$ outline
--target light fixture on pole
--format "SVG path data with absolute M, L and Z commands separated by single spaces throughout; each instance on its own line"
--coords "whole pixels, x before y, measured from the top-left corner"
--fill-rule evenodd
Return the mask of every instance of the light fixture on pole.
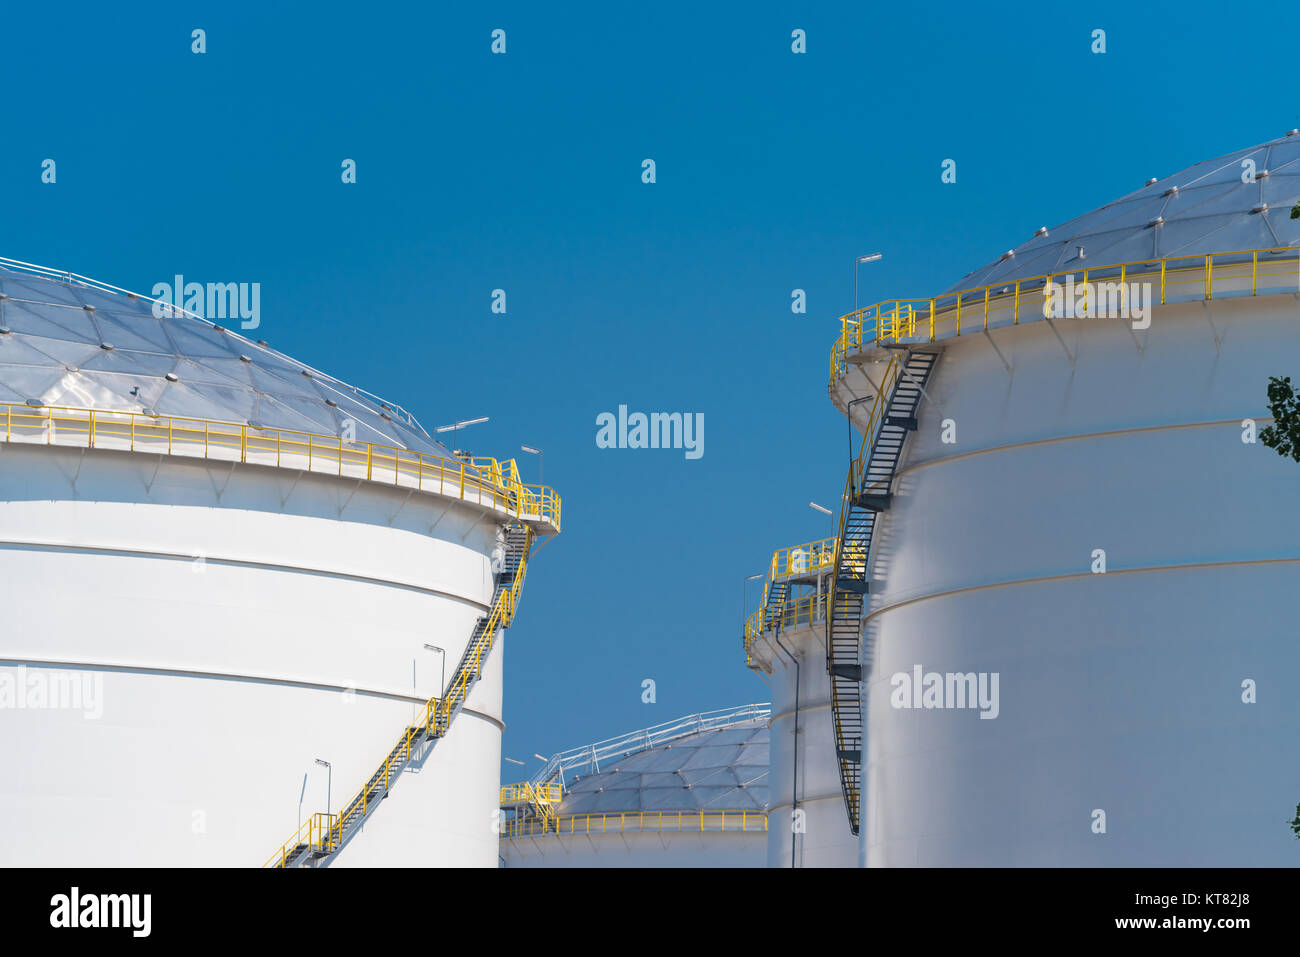
M 503 757 L 504 760 L 513 764 L 519 765 L 523 765 L 525 762 L 515 759 L 508 757 Z
M 854 458 L 852 449 L 853 441 L 852 409 L 854 405 L 874 399 L 874 396 L 864 396 L 850 401 L 846 407 L 846 415 L 848 430 L 848 459 L 850 471 L 852 468 Z M 866 427 L 864 424 L 864 443 L 866 434 Z
M 742 613 L 742 635 L 744 631 L 744 626 L 748 609 L 748 601 L 747 594 L 748 584 L 753 581 L 763 578 L 764 574 L 756 574 L 747 577 L 744 581 Z
M 446 654 L 445 650 L 431 644 L 425 643 L 423 647 L 427 651 L 440 653 L 441 657 L 441 674 L 439 688 L 439 700 L 445 695 L 445 676 Z
M 543 450 L 527 445 L 521 445 L 521 450 L 527 453 L 539 455 L 539 476 L 538 478 L 539 484 L 543 484 L 544 468 L 544 459 Z
M 453 454 L 460 456 L 460 450 L 455 448 L 456 442 L 456 434 L 460 428 L 489 421 L 489 417 L 485 416 L 476 418 L 459 421 L 451 424 L 436 428 L 435 433 L 439 434 L 444 433 L 449 431 L 453 433 Z
M 323 766 L 327 768 L 327 817 L 331 817 L 332 795 L 332 767 L 330 762 L 317 758 L 314 763 L 319 766 Z
M 873 253 L 855 258 L 854 273 L 854 312 L 858 312 L 858 268 L 860 264 L 872 262 L 882 259 L 882 253 Z

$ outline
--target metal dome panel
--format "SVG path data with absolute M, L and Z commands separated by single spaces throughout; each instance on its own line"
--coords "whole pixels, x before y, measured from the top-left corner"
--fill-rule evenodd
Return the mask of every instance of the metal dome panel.
M 560 815 L 654 811 L 746 810 L 765 811 L 768 805 L 769 729 L 765 718 L 689 735 L 606 763 L 601 770 L 569 781 L 558 811 Z
M 355 439 L 452 459 L 452 452 L 434 439 L 404 410 L 258 343 L 180 310 L 157 310 L 149 298 L 94 285 L 82 278 L 10 261 L 0 263 L 0 401 L 110 411 L 152 413 L 342 437 L 345 420 L 355 422 Z
M 1058 272 L 1084 269 L 1150 259 L 1300 245 L 1300 219 L 1290 218 L 1290 209 L 1300 197 L 1300 135 L 1292 134 L 1200 163 L 1148 185 L 1113 202 L 1054 227 L 1015 248 L 1012 254 L 969 273 L 944 292 L 949 293 Z M 1245 159 L 1254 161 L 1254 181 L 1243 181 Z

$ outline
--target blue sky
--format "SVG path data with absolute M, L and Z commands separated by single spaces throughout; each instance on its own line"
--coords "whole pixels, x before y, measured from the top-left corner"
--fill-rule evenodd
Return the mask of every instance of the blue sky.
M 828 354 L 841 314 L 852 308 L 854 256 L 880 250 L 883 260 L 862 269 L 862 299 L 930 295 L 1033 234 L 1195 162 L 1275 137 L 1300 123 L 1283 47 L 1300 25 L 1300 8 L 1273 4 L 1266 13 L 1230 4 L 962 5 L 637 4 L 408 6 L 403 10 L 324 2 L 279 9 L 248 3 L 28 6 L 6 10 L 0 79 L 7 94 L 0 164 L 0 255 L 69 269 L 142 292 L 172 277 L 262 283 L 262 335 L 282 351 L 404 405 L 428 426 L 488 414 L 460 443 L 478 453 L 510 458 L 524 442 L 545 449 L 545 477 L 565 498 L 566 532 L 537 557 L 507 647 L 506 754 L 529 762 L 558 750 L 690 713 L 768 698 L 767 686 L 744 667 L 740 638 L 742 579 L 765 569 L 772 548 L 830 534 L 832 522 L 806 502 L 835 503 L 843 480 L 846 426 L 826 397 Z M 597 449 L 595 417 L 624 403 L 634 410 L 704 413 L 706 453 Z M 190 30 L 206 29 L 208 53 L 190 53 Z M 507 55 L 490 54 L 490 32 L 507 30 Z M 507 315 L 490 313 L 492 289 L 507 290 Z M 790 313 L 793 288 L 807 290 L 808 314 Z M 342 159 L 357 160 L 358 183 L 340 183 Z M 790 53 L 792 29 L 807 31 L 807 54 Z M 57 184 L 39 182 L 44 158 L 57 160 Z M 1090 53 L 1092 29 L 1107 30 L 1107 53 Z M 939 182 L 945 158 L 957 160 L 957 184 Z M 657 183 L 641 183 L 642 159 L 656 160 Z M 642 679 L 656 680 L 657 703 L 642 704 Z

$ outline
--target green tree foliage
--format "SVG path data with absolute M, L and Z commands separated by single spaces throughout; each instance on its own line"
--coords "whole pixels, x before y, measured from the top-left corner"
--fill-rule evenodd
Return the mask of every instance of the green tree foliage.
M 1300 839 L 1300 804 L 1298 804 L 1296 810 L 1296 816 L 1289 824 L 1298 839 Z
M 1274 424 L 1259 431 L 1259 437 L 1261 442 L 1284 456 L 1300 462 L 1300 400 L 1291 384 L 1291 377 L 1270 377 L 1267 391 L 1270 410 L 1274 419 Z

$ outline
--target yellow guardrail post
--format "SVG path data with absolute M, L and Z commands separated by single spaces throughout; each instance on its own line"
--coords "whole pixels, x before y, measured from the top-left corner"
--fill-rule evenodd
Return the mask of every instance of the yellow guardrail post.
M 1206 255 L 1205 260 L 1205 298 L 1207 301 L 1212 300 L 1212 287 L 1213 281 L 1212 277 L 1213 265 L 1213 255 Z
M 1258 252 L 1252 252 L 1252 271 L 1251 275 L 1252 279 L 1251 294 L 1252 296 L 1256 295 L 1257 289 L 1257 268 L 1258 262 L 1257 260 Z

